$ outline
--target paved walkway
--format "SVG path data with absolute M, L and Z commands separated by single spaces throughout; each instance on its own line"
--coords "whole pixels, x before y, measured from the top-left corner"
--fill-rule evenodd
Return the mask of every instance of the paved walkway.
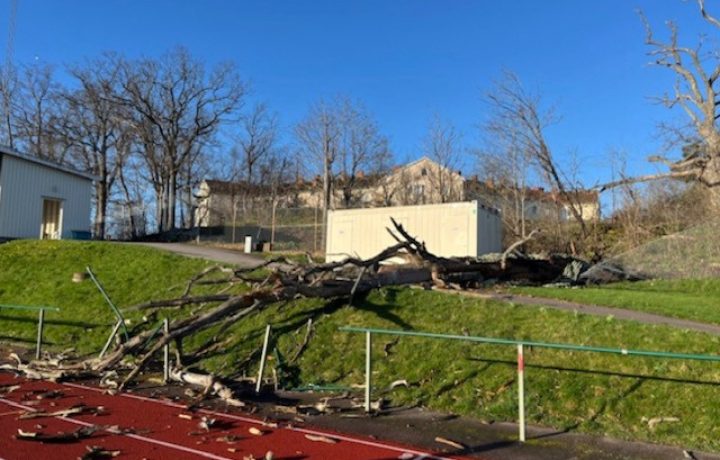
M 534 297 L 519 295 L 474 292 L 462 291 L 443 291 L 457 293 L 490 300 L 509 302 L 534 306 L 539 306 L 561 310 L 600 316 L 607 316 L 611 315 L 618 319 L 635 321 L 647 324 L 662 325 L 697 331 L 720 336 L 720 325 L 717 325 L 695 321 L 676 318 L 620 308 L 584 304 L 555 299 Z
M 243 268 L 251 268 L 260 265 L 265 261 L 261 258 L 231 250 L 183 243 L 168 243 L 142 242 L 140 243 L 128 243 L 131 244 L 137 244 L 172 252 L 181 255 L 189 257 L 201 258 L 218 262 L 230 264 Z

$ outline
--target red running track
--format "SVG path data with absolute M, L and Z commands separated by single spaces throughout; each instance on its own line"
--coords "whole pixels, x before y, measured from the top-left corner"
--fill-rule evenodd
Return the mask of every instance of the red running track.
M 268 451 L 272 451 L 275 459 L 356 459 L 443 458 L 424 451 L 363 438 L 290 426 L 268 427 L 261 420 L 201 409 L 193 413 L 187 411 L 184 405 L 125 393 L 114 396 L 104 394 L 101 389 L 68 383 L 60 384 L 44 381 L 29 381 L 0 372 L 0 385 L 20 385 L 20 388 L 0 398 L 0 460 L 51 459 L 77 459 L 87 452 L 86 446 L 100 446 L 107 450 L 120 450 L 119 459 L 170 459 L 174 460 L 195 459 L 241 459 L 251 456 L 262 460 Z M 98 431 L 88 438 L 65 444 L 50 444 L 16 439 L 17 430 L 55 434 L 59 432 L 71 432 L 88 425 L 117 426 L 126 433 L 121 434 Z M 18 420 L 20 413 L 42 410 L 53 412 L 80 404 L 94 407 L 103 406 L 105 410 L 101 415 L 75 415 L 68 417 L 44 417 Z M 219 421 L 208 431 L 202 430 L 197 426 L 203 415 Z M 56 399 L 37 399 L 37 393 L 58 389 L 64 396 Z M 306 439 L 306 435 L 320 435 L 337 440 L 334 444 Z M 251 427 L 262 430 L 263 434 L 259 436 L 249 433 Z M 183 413 L 193 419 L 178 416 Z

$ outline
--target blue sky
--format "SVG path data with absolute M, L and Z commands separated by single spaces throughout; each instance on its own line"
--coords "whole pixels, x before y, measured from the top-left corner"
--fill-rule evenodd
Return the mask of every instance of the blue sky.
M 657 123 L 675 116 L 649 99 L 671 89 L 673 78 L 669 71 L 648 65 L 643 28 L 635 9 L 641 8 L 660 32 L 666 19 L 675 19 L 690 44 L 704 28 L 695 3 L 676 0 L 648 0 L 384 1 L 146 1 L 64 1 L 19 0 L 15 46 L 15 62 L 39 61 L 62 65 L 113 50 L 129 56 L 155 56 L 179 44 L 210 64 L 228 59 L 236 62 L 244 78 L 252 82 L 253 98 L 265 101 L 279 114 L 282 124 L 288 128 L 300 119 L 314 100 L 342 93 L 363 100 L 389 137 L 399 162 L 419 157 L 421 139 L 434 112 L 453 122 L 463 132 L 466 144 L 476 147 L 479 141 L 477 126 L 488 114 L 483 97 L 504 68 L 516 72 L 527 87 L 541 92 L 546 102 L 553 105 L 562 120 L 547 132 L 552 147 L 560 159 L 575 151 L 582 160 L 580 166 L 583 179 L 589 185 L 610 179 L 608 152 L 613 149 L 627 151 L 631 173 L 654 171 L 645 159 L 660 148 Z M 4 51 L 10 0 L 0 0 L 0 50 Z M 471 175 L 477 162 L 468 157 L 463 171 Z

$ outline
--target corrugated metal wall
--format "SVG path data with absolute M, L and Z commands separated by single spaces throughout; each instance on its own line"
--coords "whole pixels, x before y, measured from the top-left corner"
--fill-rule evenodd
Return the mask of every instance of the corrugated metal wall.
M 40 234 L 43 208 L 43 198 L 62 200 L 62 238 L 69 238 L 72 230 L 88 231 L 90 227 L 92 184 L 90 180 L 11 156 L 1 154 L 0 183 L 0 237 L 21 238 L 39 238 Z
M 410 234 L 425 242 L 429 251 L 441 256 L 476 256 L 501 250 L 501 221 L 498 212 L 474 201 L 469 202 L 429 205 L 375 208 L 331 211 L 328 216 L 326 261 L 337 261 L 349 255 L 365 258 L 372 257 L 395 242 L 385 228 L 392 227 L 390 217 L 401 223 Z

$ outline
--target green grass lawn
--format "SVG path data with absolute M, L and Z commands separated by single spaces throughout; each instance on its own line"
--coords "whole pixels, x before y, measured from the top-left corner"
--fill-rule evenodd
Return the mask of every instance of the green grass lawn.
M 718 353 L 720 338 L 699 333 L 540 308 L 519 306 L 410 288 L 387 288 L 374 292 L 351 308 L 339 302 L 301 300 L 272 307 L 231 327 L 218 351 L 194 366 L 225 376 L 254 372 L 257 360 L 242 368 L 241 364 L 260 347 L 265 324 L 271 324 L 275 330 L 273 345 L 285 362 L 297 350 L 304 337 L 307 318 L 314 318 L 315 334 L 296 364 L 285 366 L 281 383 L 288 387 L 311 384 L 348 386 L 363 383 L 364 336 L 338 331 L 339 326 L 349 325 L 404 329 L 616 347 L 696 353 Z M 686 448 L 720 450 L 720 404 L 720 363 L 690 362 L 537 349 L 526 351 L 526 409 L 529 423 L 617 437 L 678 444 Z M 71 275 L 91 263 L 119 305 L 125 306 L 154 298 L 170 297 L 182 291 L 187 278 L 208 265 L 202 260 L 181 258 L 153 249 L 103 243 L 57 242 L 16 242 L 0 246 L 0 303 L 57 305 L 63 308 L 61 315 L 48 314 L 47 336 L 58 350 L 72 345 L 83 351 L 96 351 L 106 338 L 114 318 L 91 282 L 71 283 Z M 376 396 L 395 379 L 408 379 L 411 388 L 398 388 L 383 395 L 396 404 L 414 404 L 489 420 L 515 421 L 517 416 L 515 348 L 507 346 L 485 345 L 403 337 L 393 344 L 393 338 L 379 335 L 374 342 Z M 34 317 L 19 322 L 17 314 L 2 313 L 0 335 L 34 339 Z M 700 281 L 696 286 L 664 285 L 656 290 L 678 295 L 705 287 Z M 217 330 L 209 330 L 185 342 L 186 351 L 191 351 Z M 661 423 L 651 430 L 644 418 L 677 417 L 679 422 Z M 642 284 L 644 291 L 653 292 L 650 285 Z
M 146 300 L 172 297 L 181 293 L 188 278 L 210 264 L 203 260 L 183 257 L 149 248 L 116 243 L 60 241 L 16 241 L 0 245 L 0 304 L 60 307 L 61 313 L 47 312 L 44 338 L 55 348 L 74 348 L 83 353 L 99 351 L 115 322 L 112 312 L 90 279 L 75 284 L 71 280 L 74 272 L 82 272 L 90 264 L 112 298 L 119 307 L 129 306 Z M 35 344 L 37 314 L 0 308 L 0 339 Z M 130 319 L 139 319 L 141 314 L 131 314 Z
M 598 287 L 569 288 L 541 287 L 516 287 L 508 289 L 513 293 L 566 300 L 580 303 L 622 308 L 711 323 L 720 324 L 720 279 L 706 279 L 702 280 L 657 280 L 629 283 L 619 283 Z

